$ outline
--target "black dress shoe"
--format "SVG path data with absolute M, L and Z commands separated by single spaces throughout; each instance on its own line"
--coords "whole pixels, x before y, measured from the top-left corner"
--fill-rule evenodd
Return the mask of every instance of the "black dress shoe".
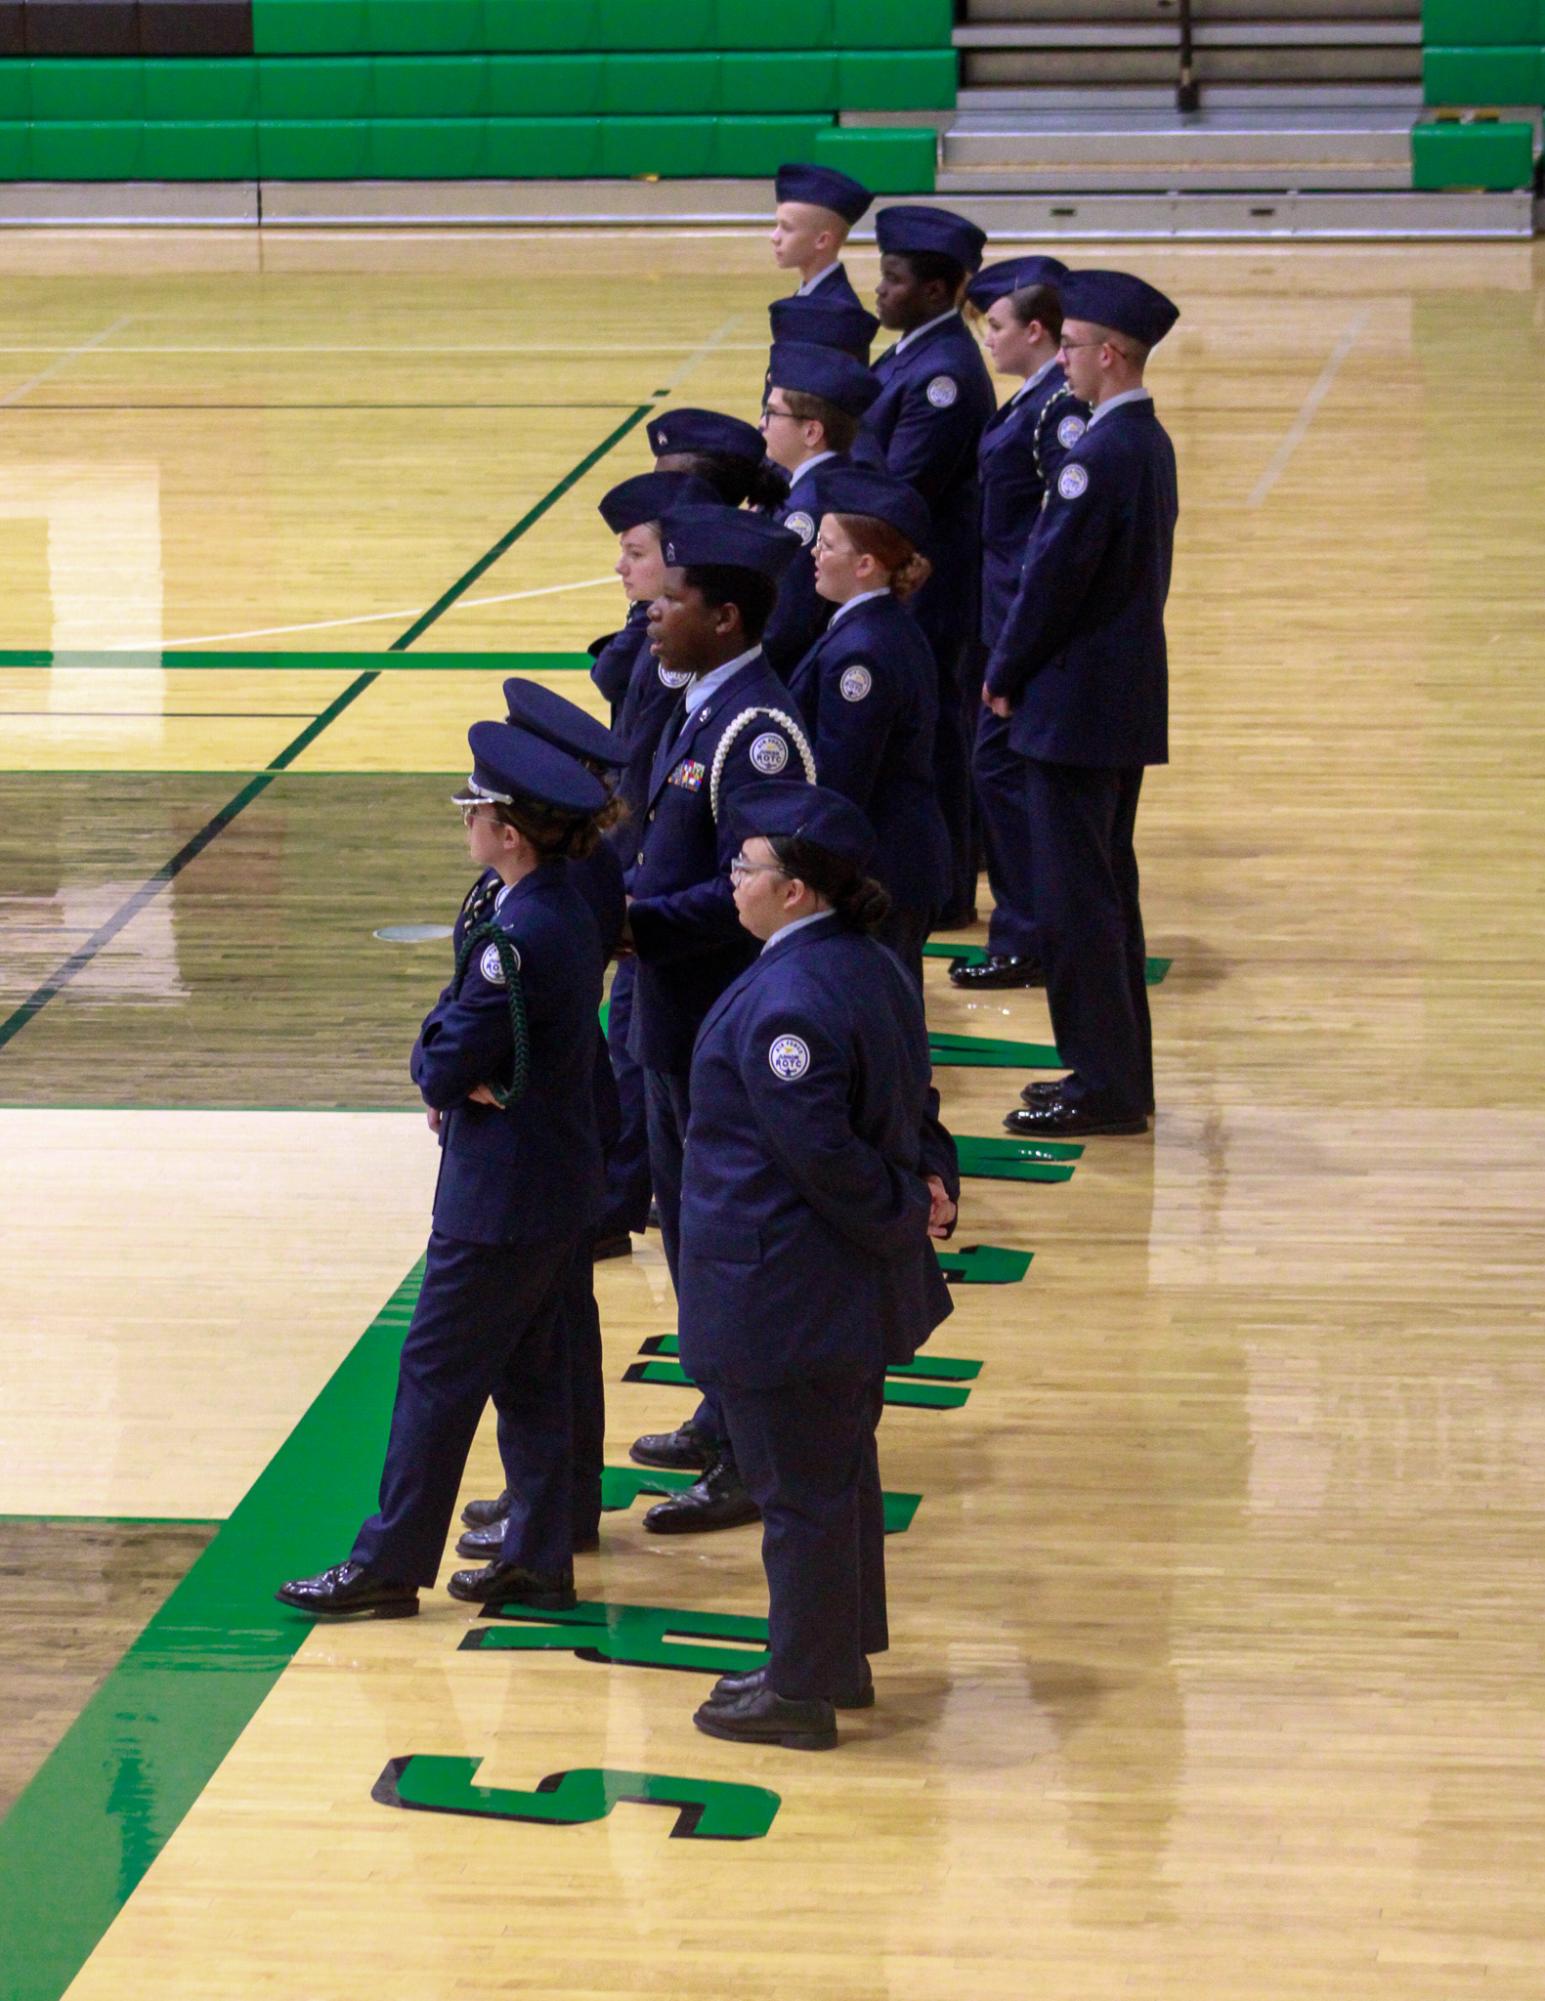
M 455 1546 L 457 1554 L 487 1562 L 496 1562 L 501 1554 L 505 1525 L 503 1519 L 466 1531 L 459 1537 Z M 588 1553 L 599 1548 L 600 1539 L 597 1530 L 575 1534 L 572 1545 L 575 1553 Z
M 481 1528 L 495 1522 L 502 1523 L 511 1511 L 514 1497 L 507 1488 L 494 1499 L 470 1501 L 462 1511 L 461 1520 L 470 1527 Z
M 1147 1133 L 1147 1117 L 1115 1118 L 1056 1097 L 1009 1113 L 1003 1120 L 1005 1130 L 1017 1137 L 1028 1139 L 1072 1139 L 1095 1135 L 1135 1135 Z
M 279 1602 L 315 1616 L 332 1617 L 363 1615 L 386 1618 L 415 1616 L 419 1610 L 417 1587 L 384 1579 L 372 1574 L 364 1564 L 351 1558 L 312 1577 L 287 1582 L 274 1594 Z
M 629 1457 L 637 1464 L 679 1471 L 705 1471 L 713 1464 L 719 1449 L 716 1443 L 708 1441 L 688 1422 L 672 1432 L 644 1435 L 635 1440 L 629 1451 Z
M 833 1704 L 823 1700 L 788 1700 L 763 1685 L 730 1704 L 706 1703 L 695 1712 L 694 1723 L 704 1733 L 732 1741 L 769 1744 L 800 1750 L 822 1750 L 835 1747 L 838 1741 Z
M 704 1532 L 759 1521 L 761 1512 L 744 1487 L 733 1461 L 721 1457 L 690 1487 L 651 1507 L 642 1518 L 646 1531 L 659 1534 Z
M 592 1247 L 592 1262 L 598 1262 L 630 1255 L 632 1250 L 630 1233 L 624 1232 L 598 1239 Z
M 766 1685 L 768 1669 L 762 1668 L 753 1671 L 729 1674 L 719 1677 L 709 1697 L 707 1706 L 720 1707 L 737 1701 Z M 875 1694 L 872 1677 L 856 1693 L 835 1695 L 832 1699 L 833 1707 L 842 1711 L 866 1709 L 874 1706 Z
M 1022 1089 L 1020 1095 L 1022 1103 L 1026 1106 L 1031 1107 L 1056 1101 L 1062 1097 L 1065 1077 L 1053 1080 L 1037 1080 L 1026 1084 Z
M 497 1601 L 515 1601 L 542 1610 L 571 1610 L 577 1602 L 571 1574 L 566 1577 L 543 1576 L 519 1566 L 494 1562 L 481 1569 L 456 1571 L 447 1586 L 450 1595 L 463 1602 L 486 1603 Z
M 970 991 L 1039 987 L 1045 984 L 1044 971 L 1039 961 L 1028 956 L 1008 955 L 993 955 L 983 962 L 973 963 L 958 962 L 951 965 L 948 976 L 951 984 L 959 989 Z

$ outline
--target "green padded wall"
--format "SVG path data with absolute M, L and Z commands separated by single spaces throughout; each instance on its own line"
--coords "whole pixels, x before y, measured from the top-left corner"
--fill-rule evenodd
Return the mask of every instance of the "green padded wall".
M 1424 48 L 1423 56 L 1424 101 L 1430 105 L 1459 106 L 1536 105 L 1542 103 L 1540 46 L 1509 45 Z
M 1525 122 L 1499 121 L 1463 124 L 1439 122 L 1415 126 L 1412 136 L 1413 186 L 1420 190 L 1463 189 L 1508 190 L 1529 187 L 1533 177 L 1533 127 Z
M 1423 40 L 1426 45 L 1457 45 L 1514 44 L 1545 39 L 1541 0 L 1423 0 L 1422 15 Z

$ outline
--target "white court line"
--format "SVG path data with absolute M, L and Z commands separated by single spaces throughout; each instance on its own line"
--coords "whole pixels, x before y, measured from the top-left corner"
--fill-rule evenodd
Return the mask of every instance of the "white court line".
M 1372 306 L 1359 312 L 1346 327 L 1316 381 L 1306 396 L 1296 418 L 1246 501 L 1247 509 L 1257 508 L 1264 502 L 1305 436 L 1320 405 L 1329 391 L 1343 363 L 1372 318 Z
M 134 315 L 124 315 L 82 343 L 59 351 L 59 359 L 36 375 L 0 397 L 0 408 L 16 405 L 35 389 L 56 375 L 69 365 L 71 361 L 101 346 L 120 328 L 130 323 Z M 50 349 L 37 349 L 32 352 L 50 352 Z
M 163 641 L 163 652 L 178 647 L 210 646 L 236 640 L 335 629 L 355 625 L 417 618 L 420 610 L 413 608 L 319 621 Z M 496 605 L 619 583 L 614 572 L 603 577 L 491 596 L 458 600 L 457 609 Z
M 727 337 L 740 323 L 745 316 L 744 312 L 736 312 L 728 317 L 688 359 L 682 366 L 663 386 L 664 394 L 672 394 L 713 352 L 729 349 Z M 736 349 L 728 351 L 763 351 L 759 346 L 748 349 Z

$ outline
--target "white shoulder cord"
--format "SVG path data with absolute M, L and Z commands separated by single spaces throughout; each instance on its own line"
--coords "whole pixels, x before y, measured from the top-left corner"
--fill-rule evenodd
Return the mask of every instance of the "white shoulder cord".
M 758 717 L 765 717 L 779 724 L 792 741 L 803 767 L 805 781 L 814 784 L 816 780 L 816 766 L 812 750 L 798 722 L 782 709 L 753 706 L 742 711 L 731 723 L 720 738 L 711 769 L 709 785 L 711 815 L 716 825 L 719 817 L 719 793 L 722 773 L 731 748 L 739 735 Z

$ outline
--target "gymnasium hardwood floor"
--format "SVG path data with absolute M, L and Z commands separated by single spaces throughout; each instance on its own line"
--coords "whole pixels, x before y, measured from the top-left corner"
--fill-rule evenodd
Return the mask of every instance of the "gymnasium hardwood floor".
M 404 1070 L 412 1029 L 443 977 L 445 943 L 383 943 L 383 925 L 448 922 L 468 875 L 448 783 L 513 664 L 591 701 L 579 649 L 621 612 L 596 498 L 646 461 L 642 419 L 674 398 L 755 415 L 774 272 L 749 235 L 10 234 L 0 248 L 0 1279 L 0 1808 L 0 1993 L 9 2001 L 488 1995 L 930 2001 L 952 1994 L 1247 2001 L 1536 2001 L 1545 1942 L 1544 1521 L 1545 1034 L 1539 796 L 1545 768 L 1545 262 L 1531 246 L 1090 248 L 1073 260 L 1138 267 L 1184 307 L 1150 379 L 1181 456 L 1183 518 L 1173 605 L 1174 764 L 1149 776 L 1140 830 L 1151 950 L 1174 963 L 1154 992 L 1161 1112 L 1152 1141 L 1093 1141 L 1065 1179 L 970 1179 L 958 1243 L 1034 1252 L 1017 1282 L 960 1285 L 938 1352 L 982 1364 L 955 1407 L 891 1409 L 882 1453 L 902 1532 L 889 1538 L 894 1648 L 836 1754 L 751 1753 L 698 1736 L 703 1614 L 764 1612 L 755 1533 L 653 1540 L 624 1476 L 580 1594 L 608 1606 L 671 1608 L 649 1645 L 613 1610 L 611 1662 L 436 1597 L 417 1621 L 310 1632 L 270 1601 L 275 1581 L 342 1555 L 370 1499 L 435 1164 Z M 600 1274 L 615 1465 L 631 1437 L 685 1411 L 684 1389 L 622 1377 L 671 1312 L 655 1238 Z M 934 1032 L 1045 1043 L 1040 994 L 966 1004 L 932 960 L 927 1000 Z M 994 1137 L 1026 1069 L 941 1067 L 955 1131 Z M 642 1774 L 708 1804 L 700 1830 L 627 1803 Z M 498 1484 L 490 1430 L 467 1492 Z

